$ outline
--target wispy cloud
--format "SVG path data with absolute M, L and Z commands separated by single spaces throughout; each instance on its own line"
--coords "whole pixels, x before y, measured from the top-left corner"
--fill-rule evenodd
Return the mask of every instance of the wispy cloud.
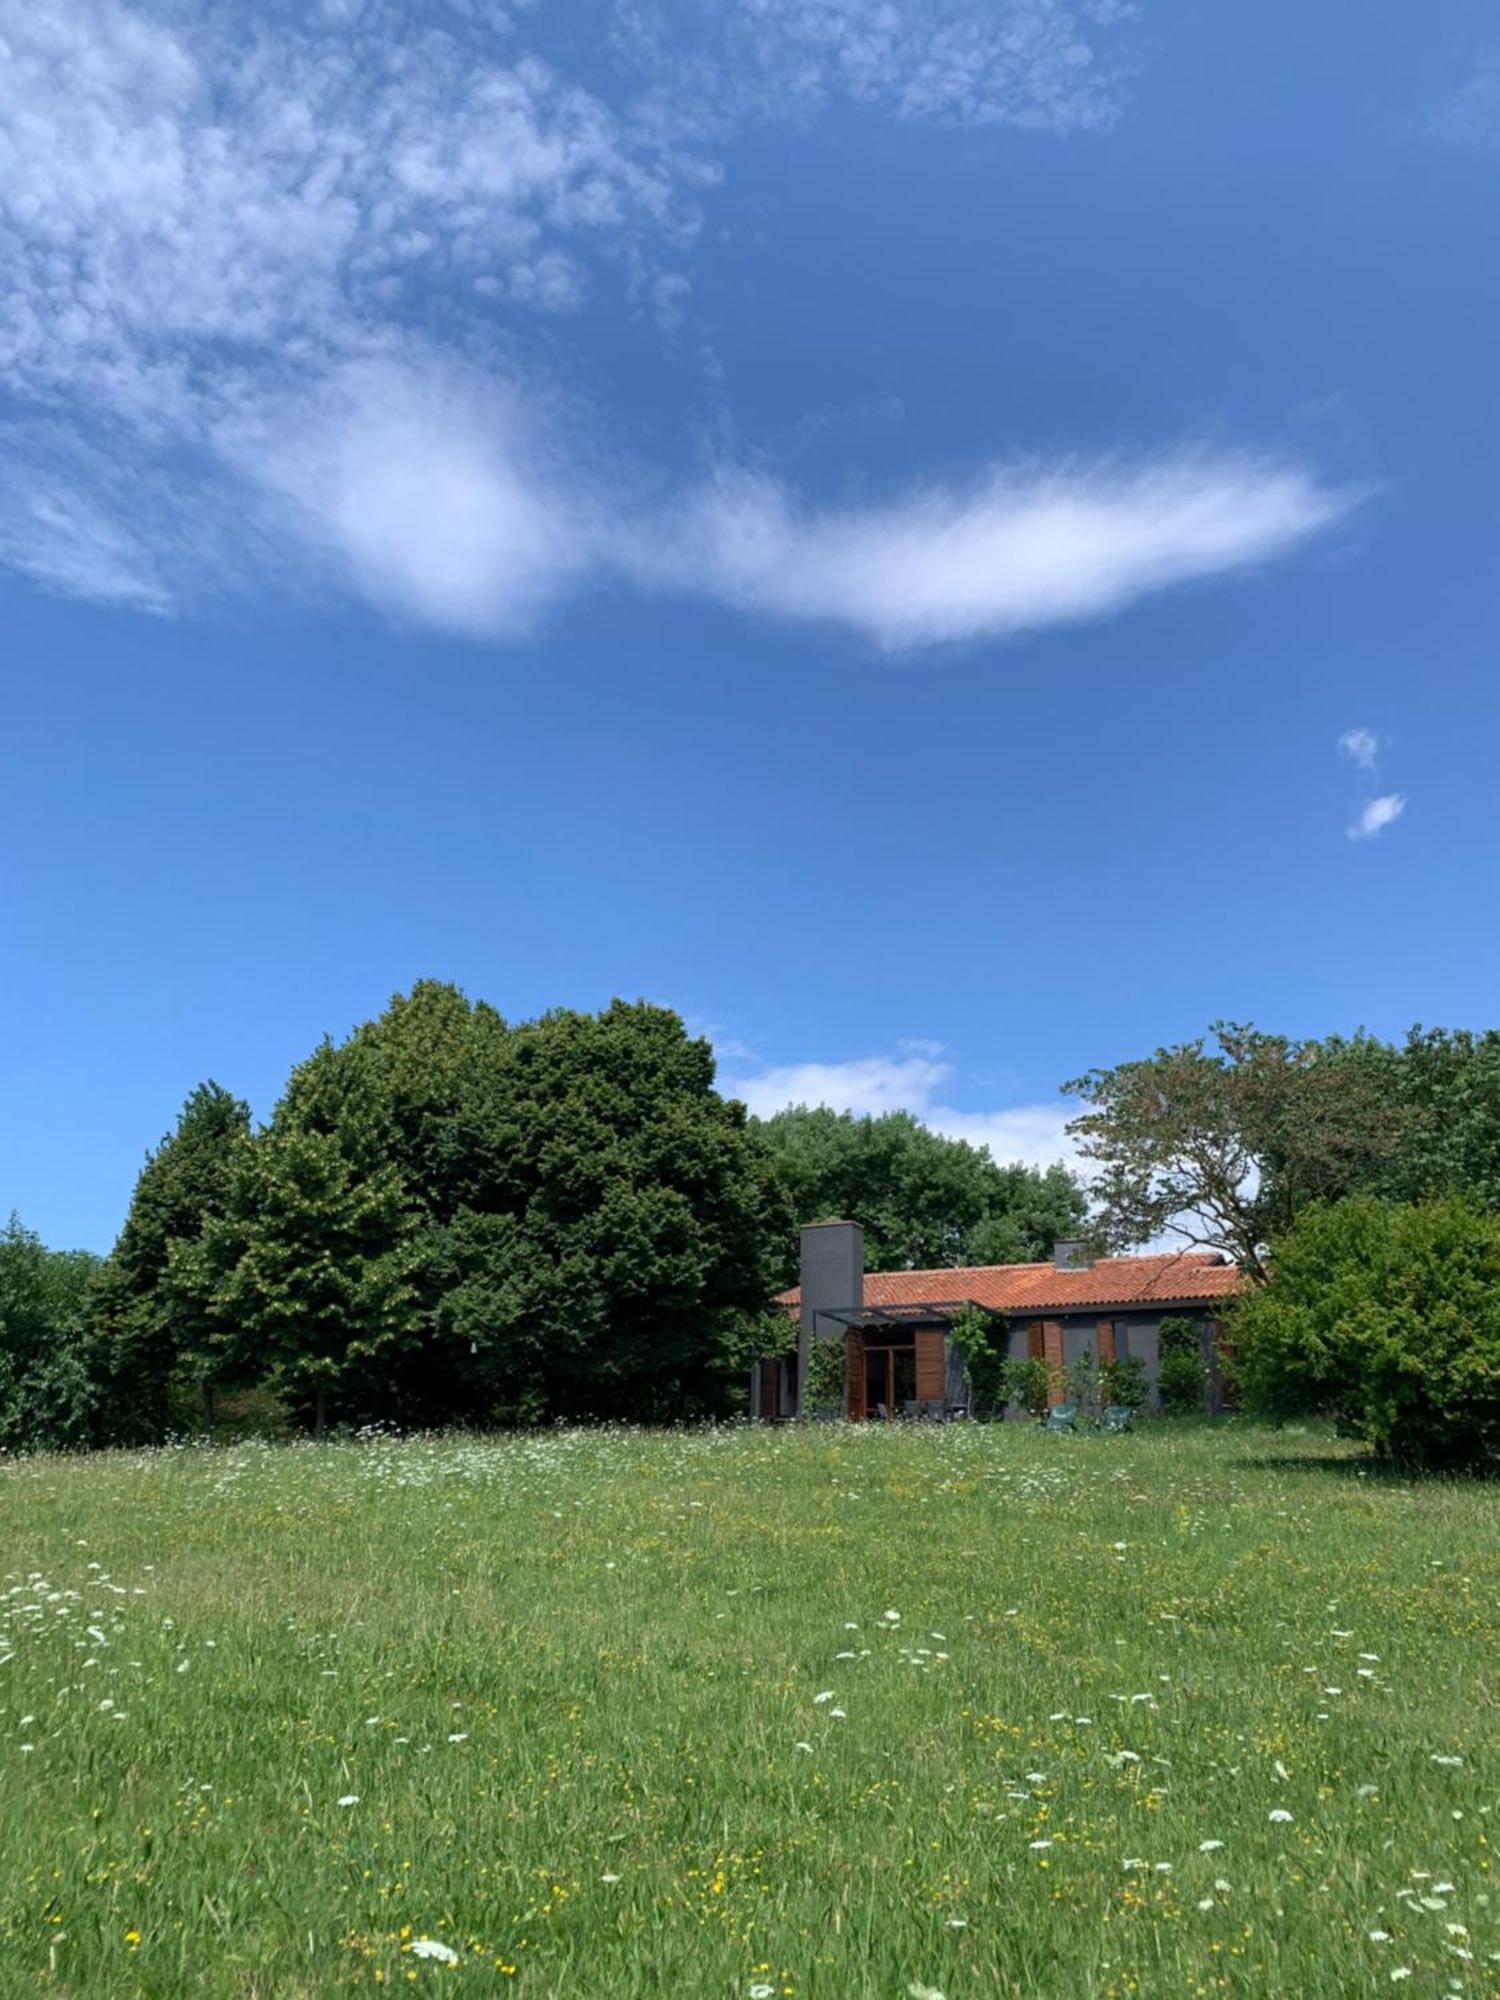
M 1378 734 L 1366 727 L 1353 727 L 1342 732 L 1338 740 L 1339 753 L 1357 768 L 1366 771 L 1373 771 L 1376 767 L 1381 745 Z
M 977 5 L 971 0 L 805 0 L 619 0 L 615 10 L 614 44 L 679 103 L 698 105 L 701 114 L 737 120 L 807 114 L 840 95 L 907 121 L 971 127 L 1004 124 L 1056 132 L 1107 128 L 1119 114 L 1127 62 L 1119 51 L 1115 32 L 1138 11 L 1126 0 L 1026 0 Z
M 643 539 L 632 559 L 638 574 L 782 617 L 843 624 L 883 647 L 902 648 L 987 637 L 1102 616 L 1157 590 L 1244 569 L 1290 551 L 1342 517 L 1361 496 L 1326 486 L 1301 467 L 1246 456 L 1181 453 L 1132 466 L 1110 461 L 1001 465 L 967 487 L 931 487 L 870 508 L 819 511 L 800 506 L 774 481 L 746 475 L 728 475 L 682 508 L 674 534 Z
M 755 1115 L 767 1117 L 791 1105 L 823 1106 L 861 1116 L 907 1111 L 939 1134 L 987 1147 L 999 1164 L 1021 1163 L 1042 1167 L 1058 1162 L 1077 1166 L 1077 1154 L 1065 1130 L 1072 1111 L 1065 1105 L 1023 1105 L 976 1111 L 961 1110 L 944 1101 L 956 1076 L 955 1067 L 934 1044 L 909 1045 L 899 1054 L 857 1058 L 842 1062 L 793 1064 L 724 1078 L 720 1088 L 744 1101 Z
M 1348 839 L 1355 841 L 1371 839 L 1402 816 L 1407 804 L 1406 796 L 1399 794 L 1387 794 L 1372 799 L 1365 804 L 1346 830 Z
M 0 559 L 52 588 L 161 612 L 224 588 L 335 588 L 441 630 L 505 637 L 527 629 L 566 595 L 602 583 L 704 596 L 757 613 L 840 626 L 884 649 L 978 639 L 1114 612 L 1147 594 L 1282 557 L 1339 520 L 1359 497 L 1275 456 L 1162 452 L 1131 462 L 999 461 L 977 478 L 932 483 L 856 507 L 807 500 L 769 473 L 733 463 L 673 496 L 647 468 L 600 454 L 589 418 L 549 380 L 524 329 L 569 313 L 606 287 L 680 318 L 687 259 L 737 124 L 810 114 L 840 96 L 899 119 L 966 125 L 1005 122 L 1055 132 L 1107 125 L 1119 106 L 1115 37 L 1132 10 L 1113 0 L 770 0 L 720 7 L 689 0 L 592 0 L 600 56 L 584 77 L 546 9 L 464 6 L 435 17 L 403 0 L 328 0 L 255 14 L 198 0 L 132 7 L 117 0 L 0 0 L 0 384 L 16 408 L 0 459 Z

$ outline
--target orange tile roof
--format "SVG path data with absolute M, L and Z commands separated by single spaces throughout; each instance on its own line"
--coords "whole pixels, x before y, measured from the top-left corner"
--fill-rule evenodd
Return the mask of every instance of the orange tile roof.
M 1070 1311 L 1098 1307 L 1138 1307 L 1161 1303 L 1205 1302 L 1237 1294 L 1246 1283 L 1238 1266 L 1212 1251 L 1185 1251 L 1173 1253 L 1102 1259 L 1085 1268 L 1058 1270 L 1052 1262 L 865 1274 L 864 1303 L 867 1308 L 969 1300 L 1011 1314 L 1030 1311 Z M 799 1286 L 779 1294 L 779 1301 L 794 1311 L 800 1304 Z

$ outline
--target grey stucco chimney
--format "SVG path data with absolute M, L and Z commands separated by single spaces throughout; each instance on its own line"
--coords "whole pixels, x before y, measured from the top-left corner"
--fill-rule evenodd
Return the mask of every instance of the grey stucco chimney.
M 1093 1260 L 1087 1244 L 1082 1239 L 1060 1239 L 1054 1245 L 1054 1267 L 1057 1271 L 1084 1270 L 1091 1268 Z
M 802 1386 L 807 1378 L 810 1341 L 819 1338 L 843 1338 L 844 1324 L 819 1316 L 834 1312 L 858 1311 L 863 1305 L 864 1255 L 864 1230 L 857 1222 L 837 1220 L 803 1226 L 800 1239 L 800 1267 L 799 1414 L 802 1402 Z

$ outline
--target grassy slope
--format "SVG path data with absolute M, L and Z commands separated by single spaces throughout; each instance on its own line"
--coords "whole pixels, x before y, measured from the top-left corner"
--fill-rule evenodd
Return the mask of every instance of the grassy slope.
M 535 1996 L 744 1996 L 761 1987 L 802 2000 L 901 2000 L 913 1983 L 949 1996 L 1383 1993 L 1403 1966 L 1402 1994 L 1500 1993 L 1500 1883 L 1495 1880 L 1500 1493 L 1366 1478 L 1325 1439 L 1226 1429 L 1079 1440 L 960 1426 L 360 1444 L 31 1462 L 0 1472 L 0 1994 L 296 1996 L 411 1982 Z M 409 1950 L 425 1935 L 462 1954 L 451 1969 Z

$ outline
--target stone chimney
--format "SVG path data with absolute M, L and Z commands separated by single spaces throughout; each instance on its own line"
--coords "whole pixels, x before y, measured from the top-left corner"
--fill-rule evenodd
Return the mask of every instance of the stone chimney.
M 864 1255 L 864 1230 L 856 1221 L 836 1220 L 803 1226 L 800 1241 L 800 1269 L 799 1414 L 802 1402 L 801 1385 L 806 1382 L 810 1346 L 814 1339 L 843 1339 L 844 1323 L 824 1317 L 827 1313 L 859 1311 L 863 1305 Z
M 1059 1239 L 1054 1244 L 1054 1268 L 1059 1272 L 1090 1269 L 1094 1260 L 1087 1244 L 1082 1239 Z

